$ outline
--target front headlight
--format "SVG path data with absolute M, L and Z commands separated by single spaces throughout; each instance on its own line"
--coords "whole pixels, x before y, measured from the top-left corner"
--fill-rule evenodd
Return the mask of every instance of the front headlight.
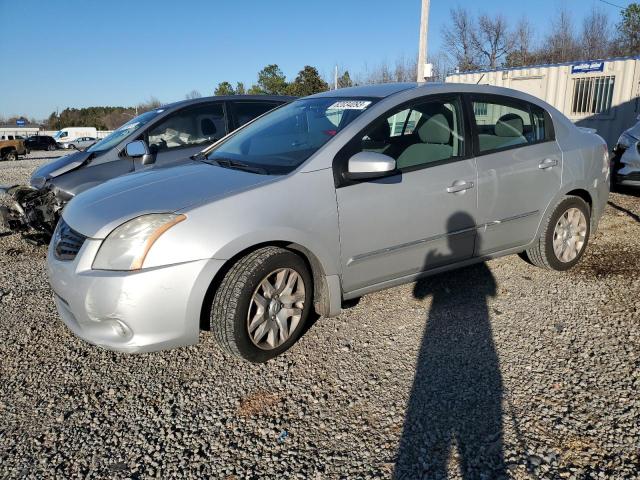
M 620 136 L 616 145 L 616 150 L 621 150 L 623 151 L 631 147 L 639 140 L 629 134 L 625 132 L 620 135 Z
M 165 232 L 178 223 L 186 219 L 186 215 L 166 214 L 148 214 L 133 219 L 121 225 L 112 231 L 103 242 L 92 265 L 92 269 L 107 270 L 120 270 L 128 271 L 141 269 L 148 252 L 157 239 Z

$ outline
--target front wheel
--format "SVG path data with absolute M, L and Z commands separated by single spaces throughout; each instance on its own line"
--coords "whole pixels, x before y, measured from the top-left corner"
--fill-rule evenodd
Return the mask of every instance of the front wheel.
M 590 207 L 582 198 L 571 196 L 565 196 L 558 204 L 544 223 L 541 235 L 535 245 L 526 251 L 526 257 L 533 264 L 540 267 L 560 271 L 565 271 L 577 264 L 585 252 L 590 237 Z
M 53 151 L 57 148 L 55 146 L 50 144 L 47 148 L 48 151 Z
M 3 157 L 3 160 L 6 161 L 16 161 L 18 157 L 16 151 L 10 151 L 6 153 L 5 153 Z
M 252 252 L 238 261 L 225 275 L 214 296 L 210 319 L 210 327 L 218 344 L 228 352 L 255 363 L 265 362 L 284 352 L 294 344 L 304 330 L 309 314 L 313 297 L 313 282 L 305 261 L 298 255 L 288 250 L 277 247 L 265 247 Z

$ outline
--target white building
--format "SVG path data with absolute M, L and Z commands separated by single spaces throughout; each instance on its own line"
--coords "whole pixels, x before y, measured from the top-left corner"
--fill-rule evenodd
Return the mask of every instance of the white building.
M 445 82 L 483 84 L 511 88 L 525 92 L 545 100 L 563 113 L 579 126 L 593 128 L 613 147 L 620 134 L 635 123 L 640 111 L 639 99 L 640 91 L 640 56 L 591 61 L 486 70 L 449 74 Z

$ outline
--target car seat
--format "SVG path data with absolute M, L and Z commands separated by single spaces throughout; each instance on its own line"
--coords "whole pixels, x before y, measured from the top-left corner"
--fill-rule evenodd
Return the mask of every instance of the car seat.
M 451 157 L 453 153 L 453 149 L 451 143 L 451 128 L 450 123 L 444 113 L 435 113 L 425 120 L 417 129 L 417 133 L 420 143 L 413 144 L 406 148 L 400 155 L 397 160 L 397 167 L 399 169 L 443 160 Z
M 524 123 L 522 117 L 514 113 L 507 113 L 499 118 L 494 128 L 494 135 L 488 134 L 483 134 L 479 135 L 480 151 L 486 151 L 498 149 L 521 144 L 526 144 L 527 140 L 524 136 Z

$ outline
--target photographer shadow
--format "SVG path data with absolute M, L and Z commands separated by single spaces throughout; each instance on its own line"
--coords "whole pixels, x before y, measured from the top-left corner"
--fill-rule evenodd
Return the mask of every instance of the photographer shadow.
M 459 270 L 441 274 L 416 282 L 413 293 L 415 298 L 422 299 L 433 296 L 418 356 L 414 380 L 407 408 L 395 471 L 395 478 L 402 479 L 426 478 L 431 479 L 447 478 L 452 454 L 463 479 L 496 479 L 506 477 L 503 451 L 502 408 L 503 386 L 499 362 L 493 339 L 487 300 L 496 295 L 496 280 L 486 264 L 481 263 Z M 469 215 L 460 212 L 449 218 L 448 227 L 467 223 L 473 226 L 474 222 Z M 446 263 L 446 258 L 432 251 L 426 258 L 425 267 Z M 462 244 L 458 235 L 449 235 L 449 247 L 452 256 L 458 258 L 456 251 Z

